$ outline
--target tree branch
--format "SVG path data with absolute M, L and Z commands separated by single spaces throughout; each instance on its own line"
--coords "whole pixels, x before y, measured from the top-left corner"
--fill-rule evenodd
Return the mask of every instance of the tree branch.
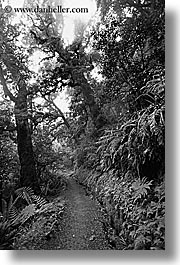
M 48 102 L 53 105 L 53 106 L 59 114 L 62 119 L 63 119 L 64 123 L 68 128 L 69 129 L 71 130 L 71 127 L 64 115 L 60 108 L 55 104 L 53 100 L 49 99 L 48 100 L 45 96 L 44 99 Z
M 16 97 L 12 94 L 7 86 L 6 81 L 4 77 L 3 70 L 0 64 L 0 80 L 3 87 L 4 95 L 9 97 L 11 101 L 16 102 Z
M 43 98 L 54 107 L 54 108 L 58 113 L 59 115 L 62 119 L 64 123 L 69 130 L 70 134 L 71 132 L 72 137 L 77 144 L 77 138 L 74 134 L 72 130 L 72 128 L 68 121 L 59 107 L 55 104 L 53 100 L 49 98 L 47 98 L 44 96 Z

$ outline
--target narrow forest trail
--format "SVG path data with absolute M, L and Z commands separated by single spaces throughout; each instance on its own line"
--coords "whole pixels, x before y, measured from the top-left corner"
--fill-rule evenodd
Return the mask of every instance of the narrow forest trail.
M 110 249 L 107 241 L 105 237 L 105 233 L 103 230 L 102 220 L 103 217 L 98 205 L 94 200 L 87 196 L 85 191 L 82 185 L 78 184 L 75 179 L 71 178 L 67 178 L 67 187 L 64 195 L 66 203 L 65 211 L 62 219 L 58 227 L 56 238 L 56 249 L 73 250 L 103 250 Z

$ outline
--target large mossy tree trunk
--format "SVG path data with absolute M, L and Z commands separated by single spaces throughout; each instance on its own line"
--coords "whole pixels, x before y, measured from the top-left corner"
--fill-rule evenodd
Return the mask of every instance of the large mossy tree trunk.
M 38 193 L 40 192 L 37 176 L 35 163 L 33 149 L 32 141 L 31 132 L 28 119 L 27 100 L 27 93 L 26 89 L 22 86 L 19 90 L 16 100 L 15 107 L 15 114 L 17 130 L 17 141 L 18 153 L 21 167 L 20 172 L 20 182 L 21 186 L 28 186 L 32 187 L 35 192 Z
M 20 183 L 21 187 L 26 186 L 32 187 L 36 194 L 40 193 L 40 190 L 37 176 L 33 150 L 32 139 L 31 132 L 28 119 L 27 95 L 26 82 L 22 80 L 18 82 L 18 92 L 16 96 L 12 94 L 7 85 L 1 65 L 0 66 L 0 80 L 3 87 L 4 93 L 5 96 L 9 97 L 11 101 L 15 104 L 14 112 L 16 121 L 17 137 L 17 145 L 18 153 L 20 164 Z

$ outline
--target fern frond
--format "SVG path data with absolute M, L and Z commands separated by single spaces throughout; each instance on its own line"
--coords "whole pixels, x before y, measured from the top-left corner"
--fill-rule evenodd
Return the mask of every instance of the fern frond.
M 15 220 L 17 220 L 15 219 L 19 216 L 19 212 L 17 208 L 13 205 L 12 207 L 11 205 L 11 208 L 9 210 L 8 218 L 10 222 L 13 222 Z
M 47 204 L 47 201 L 45 199 L 41 197 L 36 195 L 32 195 L 31 198 L 33 203 L 36 204 L 36 207 L 41 207 L 46 204 Z
M 16 201 L 19 199 L 23 199 L 24 200 L 29 204 L 33 203 L 32 202 L 32 199 L 31 199 L 34 194 L 34 190 L 33 192 L 32 188 L 28 187 L 24 187 L 17 189 L 15 192 L 15 193 L 17 196 Z M 13 203 L 14 205 L 15 203 L 15 202 Z
M 134 191 L 133 198 L 134 200 L 134 202 L 135 204 L 137 200 L 144 198 L 147 196 L 148 192 L 151 188 L 153 180 L 152 182 L 152 180 L 148 182 L 145 177 L 141 180 L 139 179 L 132 183 L 132 187 Z
M 12 222 L 14 225 L 21 224 L 21 225 L 25 223 L 30 217 L 34 216 L 36 212 L 36 208 L 35 204 L 31 204 L 27 206 L 26 206 L 20 213 L 14 221 Z

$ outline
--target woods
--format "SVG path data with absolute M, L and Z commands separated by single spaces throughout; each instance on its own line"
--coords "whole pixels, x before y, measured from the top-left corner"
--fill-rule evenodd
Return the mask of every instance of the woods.
M 10 14 L 3 12 L 3 2 L 0 0 L 0 176 L 1 180 L 0 233 L 0 249 L 37 249 L 43 243 L 62 220 L 67 205 L 63 195 L 68 185 L 68 178 L 74 178 L 98 204 L 102 209 L 106 217 L 102 223 L 111 249 L 120 250 L 165 250 L 165 244 L 165 2 L 158 0 L 148 1 L 124 0 L 102 1 L 96 0 L 97 12 L 88 24 L 78 19 L 74 19 L 74 41 L 68 44 L 63 37 L 63 29 L 65 22 L 64 14 L 42 13 L 23 14 L 22 20 L 14 22 L 15 12 Z M 68 115 L 62 110 L 63 105 L 60 99 L 63 92 L 68 98 Z M 39 4 L 37 0 L 33 2 L 27 1 L 27 5 L 32 8 Z M 31 240 L 20 236 L 20 232 L 30 234 Z M 47 6 L 50 1 L 44 0 L 42 5 Z M 56 6 L 56 1 L 52 1 L 50 6 Z M 35 243 L 38 237 L 39 246 Z

